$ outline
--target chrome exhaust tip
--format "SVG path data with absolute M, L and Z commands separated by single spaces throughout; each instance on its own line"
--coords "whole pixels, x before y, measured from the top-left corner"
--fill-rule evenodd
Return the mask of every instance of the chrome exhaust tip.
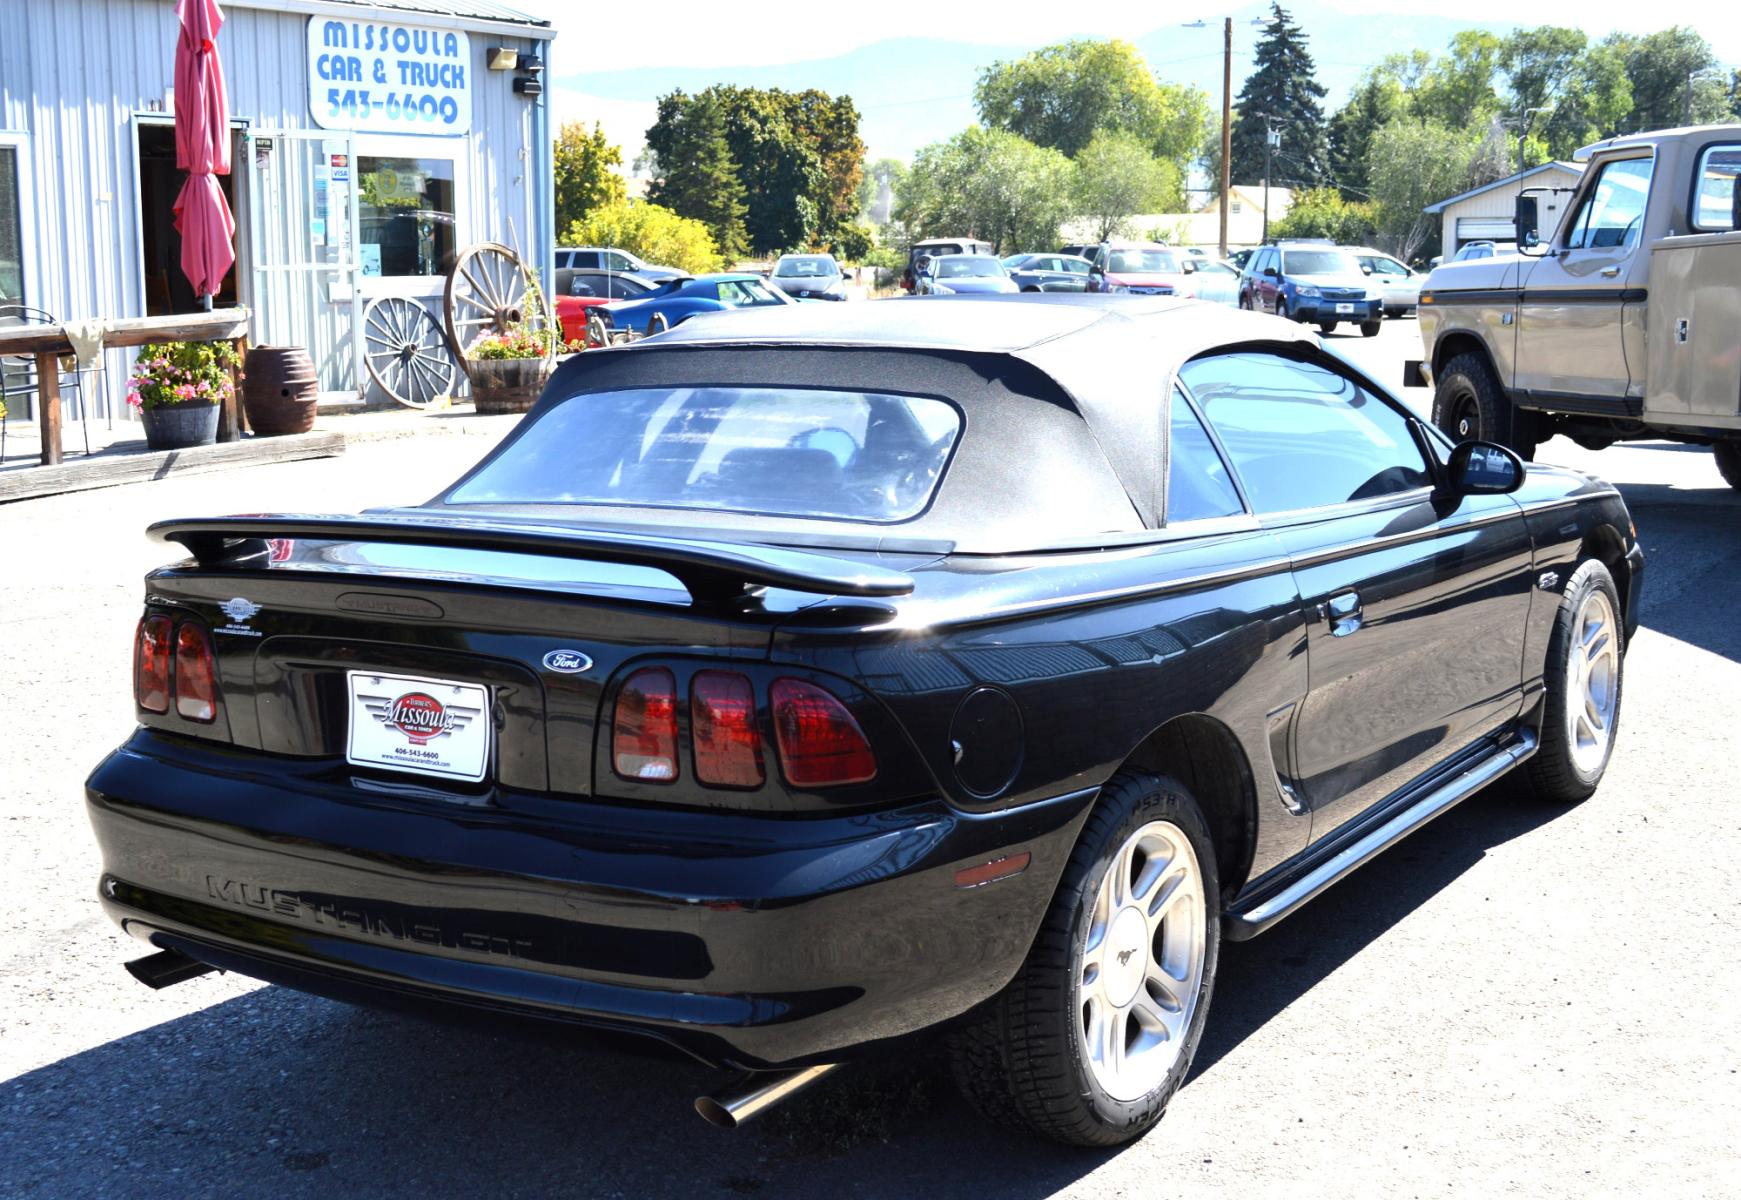
M 734 1129 L 794 1095 L 836 1069 L 839 1064 L 823 1064 L 786 1072 L 752 1073 L 744 1076 L 716 1094 L 700 1097 L 694 1101 L 695 1111 L 707 1122 L 721 1129 Z
M 155 990 L 171 986 L 213 971 L 213 967 L 174 950 L 164 950 L 157 953 L 125 963 L 125 969 L 138 981 Z

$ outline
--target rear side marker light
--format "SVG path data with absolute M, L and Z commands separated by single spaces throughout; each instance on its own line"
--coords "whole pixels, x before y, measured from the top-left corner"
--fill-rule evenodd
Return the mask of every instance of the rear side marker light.
M 169 678 L 171 654 L 171 619 L 165 616 L 149 616 L 141 619 L 137 629 L 134 662 L 135 698 L 139 707 L 150 712 L 167 714 L 169 707 Z
M 177 627 L 175 639 L 175 675 L 174 684 L 176 711 L 182 717 L 195 722 L 210 723 L 215 719 L 217 701 L 213 655 L 209 638 L 202 627 L 192 622 L 183 622 Z
M 612 724 L 612 754 L 614 771 L 621 779 L 661 783 L 674 781 L 678 777 L 675 680 L 671 671 L 664 668 L 646 668 L 636 672 L 627 679 L 619 692 Z
M 876 773 L 876 761 L 865 735 L 851 713 L 835 696 L 815 685 L 795 679 L 776 679 L 770 689 L 774 725 L 783 773 L 788 783 L 795 787 L 809 788 L 861 783 L 873 779 Z
M 954 877 L 955 885 L 959 888 L 973 888 L 983 886 L 1019 874 L 1027 868 L 1031 861 L 1031 852 L 1024 851 L 1019 853 L 956 871 Z
M 691 726 L 696 776 L 704 784 L 728 787 L 754 788 L 762 785 L 765 777 L 754 690 L 748 677 L 731 672 L 699 671 L 691 682 Z

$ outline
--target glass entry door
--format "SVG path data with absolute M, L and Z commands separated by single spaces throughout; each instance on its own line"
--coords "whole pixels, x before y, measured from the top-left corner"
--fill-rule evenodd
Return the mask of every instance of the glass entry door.
M 255 282 L 256 338 L 263 344 L 305 346 L 316 366 L 322 391 L 357 392 L 364 386 L 361 328 L 362 298 L 359 291 L 358 196 L 354 142 L 349 132 L 252 129 L 246 138 L 244 168 L 248 173 L 250 248 Z
M 19 150 L 16 145 L 0 144 L 0 307 L 24 304 L 22 213 L 19 161 Z

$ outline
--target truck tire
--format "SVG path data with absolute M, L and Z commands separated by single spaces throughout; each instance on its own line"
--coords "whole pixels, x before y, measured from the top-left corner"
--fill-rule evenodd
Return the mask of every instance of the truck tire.
M 1468 352 L 1454 356 L 1439 375 L 1432 410 L 1433 423 L 1455 441 L 1483 440 L 1506 446 L 1526 461 L 1533 460 L 1537 445 L 1537 418 L 1534 414 L 1514 406 L 1482 354 Z
M 965 1096 L 984 1116 L 1074 1145 L 1107 1147 L 1135 1140 L 1155 1124 L 1187 1075 L 1205 1024 L 1218 960 L 1221 912 L 1214 846 L 1207 824 L 1191 794 L 1175 780 L 1127 769 L 1105 784 L 1079 838 L 1027 960 L 1009 985 L 950 1034 L 953 1072 Z
M 1726 441 L 1713 444 L 1713 454 L 1719 471 L 1731 488 L 1741 491 L 1741 442 Z

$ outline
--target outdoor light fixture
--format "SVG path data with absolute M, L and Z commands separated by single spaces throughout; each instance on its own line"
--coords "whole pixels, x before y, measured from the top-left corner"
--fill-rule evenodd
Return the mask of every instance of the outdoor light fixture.
M 534 75 L 541 74 L 545 68 L 542 58 L 537 55 L 519 55 L 518 62 L 519 69 Z
M 519 64 L 519 52 L 515 49 L 503 47 L 493 47 L 488 50 L 487 65 L 490 70 L 499 71 L 507 71 L 516 69 Z
M 518 69 L 526 73 L 515 77 L 512 89 L 517 93 L 527 97 L 535 97 L 541 95 L 544 89 L 540 76 L 544 70 L 544 63 L 541 57 L 534 55 L 520 55 L 518 59 Z

